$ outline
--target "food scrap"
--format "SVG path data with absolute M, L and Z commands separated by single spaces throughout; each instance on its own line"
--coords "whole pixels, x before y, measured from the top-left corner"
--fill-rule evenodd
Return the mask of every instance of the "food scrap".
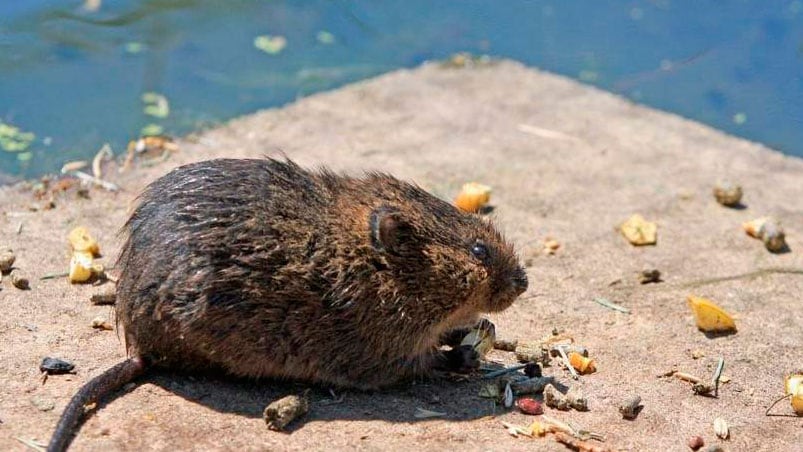
M 16 259 L 14 252 L 8 248 L 0 252 L 0 273 L 5 274 L 10 272 Z
M 478 323 L 463 339 L 460 345 L 467 345 L 473 347 L 481 359 L 484 358 L 490 350 L 494 348 L 496 337 L 494 324 L 486 319 L 481 319 Z
M 595 362 L 593 359 L 585 357 L 579 353 L 571 352 L 567 354 L 570 365 L 581 374 L 587 374 L 592 373 L 596 371 Z
M 572 408 L 578 411 L 589 411 L 588 402 L 586 398 L 570 389 L 566 394 L 562 393 L 551 384 L 548 384 L 543 388 L 544 402 L 547 406 L 560 410 L 567 411 Z
M 786 250 L 788 247 L 785 240 L 785 233 L 784 229 L 778 220 L 772 217 L 762 217 L 757 219 L 743 223 L 743 228 L 747 234 L 764 242 L 766 249 L 772 252 L 780 252 Z
M 688 303 L 691 308 L 694 315 L 698 329 L 705 332 L 732 332 L 736 331 L 736 326 L 733 317 L 726 312 L 712 301 L 707 299 L 690 295 L 687 299 Z
M 69 373 L 73 371 L 75 367 L 75 365 L 67 361 L 56 358 L 45 357 L 42 361 L 39 368 L 40 371 L 49 375 L 53 375 Z
M 489 203 L 491 192 L 491 187 L 478 183 L 472 182 L 464 185 L 455 200 L 455 205 L 461 210 L 467 212 L 477 212 Z
M 530 397 L 524 397 L 516 400 L 516 405 L 522 413 L 532 415 L 538 415 L 543 414 L 543 408 L 540 402 Z
M 726 421 L 722 418 L 716 418 L 713 423 L 713 428 L 716 435 L 718 437 L 721 439 L 727 439 L 729 436 L 729 427 Z
M 621 224 L 620 231 L 625 238 L 634 246 L 653 245 L 657 242 L 657 224 L 653 222 L 648 222 L 639 214 L 633 214 L 628 220 Z
M 295 420 L 305 415 L 309 410 L 309 402 L 306 395 L 290 395 L 277 400 L 268 405 L 263 412 L 263 416 L 267 424 L 270 429 L 279 431 L 284 430 L 286 426 Z
M 99 246 L 96 240 L 91 236 L 89 232 L 85 227 L 80 226 L 73 229 L 68 235 L 68 239 L 73 250 L 77 252 L 88 252 L 94 257 L 99 256 L 100 252 Z

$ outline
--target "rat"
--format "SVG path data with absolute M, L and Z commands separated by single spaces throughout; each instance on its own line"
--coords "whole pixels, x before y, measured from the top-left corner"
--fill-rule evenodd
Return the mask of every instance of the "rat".
M 66 450 L 87 405 L 113 392 L 154 367 L 193 372 L 217 369 L 236 377 L 290 379 L 337 387 L 374 390 L 445 369 L 465 372 L 479 366 L 473 347 L 459 344 L 459 333 L 477 322 L 480 314 L 502 311 L 527 289 L 528 280 L 512 246 L 488 220 L 460 210 L 417 186 L 382 173 L 369 173 L 357 178 L 325 170 L 305 170 L 291 160 L 259 159 L 216 159 L 180 166 L 147 186 L 122 231 L 125 240 L 116 266 L 119 270 L 116 309 L 118 325 L 122 325 L 128 358 L 85 384 L 66 406 L 47 450 Z M 444 352 L 443 344 L 454 346 Z

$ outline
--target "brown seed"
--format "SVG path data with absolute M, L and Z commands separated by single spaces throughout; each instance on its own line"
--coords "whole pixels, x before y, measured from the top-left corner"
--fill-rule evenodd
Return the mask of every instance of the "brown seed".
M 644 270 L 639 273 L 639 280 L 640 284 L 644 284 L 655 283 L 661 282 L 661 274 L 659 270 L 655 269 L 647 269 L 649 270 Z
M 517 340 L 513 340 L 497 339 L 494 343 L 494 349 L 505 351 L 514 352 L 517 347 Z
M 697 435 L 690 437 L 687 443 L 688 446 L 691 450 L 696 451 L 703 447 L 705 445 L 704 440 L 701 436 Z
M 0 273 L 8 273 L 11 269 L 15 261 L 16 257 L 11 249 L 4 249 L 0 254 Z
M 114 305 L 116 302 L 116 291 L 112 289 L 108 291 L 93 293 L 90 298 L 91 304 L 96 305 Z
M 543 414 L 543 408 L 540 402 L 532 398 L 526 397 L 524 398 L 520 398 L 516 401 L 516 405 L 523 413 L 531 415 L 538 415 Z
M 14 270 L 11 274 L 11 279 L 12 285 L 18 289 L 23 290 L 30 290 L 29 280 L 21 275 L 20 271 Z
M 289 424 L 296 419 L 306 414 L 309 409 L 309 403 L 306 396 L 290 395 L 273 402 L 266 407 L 264 411 L 263 416 L 269 428 L 273 430 L 283 430 Z
M 729 181 L 726 180 L 722 181 L 718 181 L 712 191 L 717 202 L 725 206 L 733 207 L 739 205 L 743 194 L 742 187 Z
M 93 319 L 91 324 L 92 328 L 106 331 L 110 331 L 113 330 L 113 326 L 105 319 L 101 317 L 96 317 L 98 318 Z

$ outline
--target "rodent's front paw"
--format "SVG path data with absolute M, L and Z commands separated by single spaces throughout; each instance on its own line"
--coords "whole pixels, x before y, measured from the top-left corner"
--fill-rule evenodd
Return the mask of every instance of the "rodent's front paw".
M 450 371 L 462 373 L 469 373 L 479 368 L 480 364 L 480 354 L 470 345 L 460 345 L 444 353 L 445 361 L 445 367 Z

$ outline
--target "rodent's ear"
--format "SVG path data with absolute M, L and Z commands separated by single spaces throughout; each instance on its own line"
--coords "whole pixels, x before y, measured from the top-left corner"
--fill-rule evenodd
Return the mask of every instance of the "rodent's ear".
M 405 220 L 402 214 L 397 210 L 387 206 L 381 206 L 372 212 L 370 218 L 370 224 L 372 243 L 375 248 L 387 251 L 393 254 L 401 254 L 406 247 L 405 245 L 410 243 L 413 235 L 413 229 Z

